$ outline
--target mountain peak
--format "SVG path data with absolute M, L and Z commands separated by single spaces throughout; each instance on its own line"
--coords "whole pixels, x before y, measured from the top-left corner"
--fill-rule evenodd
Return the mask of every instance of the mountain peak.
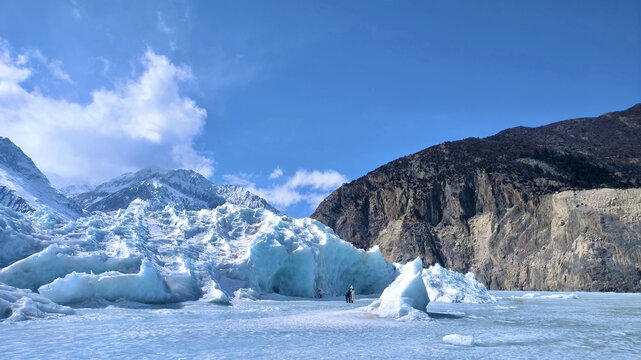
M 21 212 L 32 211 L 44 205 L 69 218 L 76 218 L 84 213 L 82 209 L 70 199 L 52 187 L 48 179 L 36 166 L 33 162 L 20 148 L 7 138 L 0 137 L 0 204 Z
M 76 195 L 74 199 L 88 211 L 112 211 L 127 207 L 134 199 L 141 199 L 147 201 L 152 208 L 161 208 L 170 205 L 178 209 L 190 210 L 211 209 L 226 203 L 246 206 L 252 208 L 266 208 L 272 211 L 279 212 L 263 199 L 240 187 L 229 185 L 218 186 L 212 183 L 200 174 L 192 170 L 182 169 L 164 169 L 156 167 L 148 167 L 135 172 L 124 174 L 97 186 L 93 190 Z

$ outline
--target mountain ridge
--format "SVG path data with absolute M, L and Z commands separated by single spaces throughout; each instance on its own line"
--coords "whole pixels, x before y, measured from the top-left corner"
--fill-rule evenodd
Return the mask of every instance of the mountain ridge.
M 48 206 L 58 213 L 70 219 L 76 219 L 94 211 L 108 212 L 126 208 L 136 199 L 146 200 L 151 208 L 160 209 L 168 205 L 172 206 L 179 210 L 191 210 L 212 209 L 227 203 L 244 206 L 254 209 L 265 208 L 278 214 L 281 213 L 265 200 L 241 187 L 230 185 L 217 185 L 192 170 L 180 169 L 145 168 L 131 173 L 127 173 L 94 187 L 83 185 L 69 186 L 61 191 L 52 187 L 48 179 L 25 153 L 8 138 L 0 137 L 0 204 L 19 212 L 32 212 L 43 206 Z
M 82 216 L 84 212 L 77 204 L 59 191 L 52 187 L 46 176 L 40 171 L 29 157 L 16 145 L 9 138 L 0 137 L 0 204 L 21 212 L 36 210 L 41 205 L 49 206 L 65 216 L 72 219 Z
M 265 208 L 275 212 L 280 213 L 265 200 L 243 188 L 232 185 L 215 185 L 203 176 L 192 170 L 178 169 L 145 168 L 136 172 L 124 174 L 97 186 L 90 191 L 74 195 L 73 199 L 88 211 L 103 211 L 107 212 L 128 207 L 133 200 L 138 199 L 150 202 L 150 207 L 159 209 L 169 204 L 179 210 L 189 210 L 212 209 L 226 203 L 246 206 L 250 208 Z

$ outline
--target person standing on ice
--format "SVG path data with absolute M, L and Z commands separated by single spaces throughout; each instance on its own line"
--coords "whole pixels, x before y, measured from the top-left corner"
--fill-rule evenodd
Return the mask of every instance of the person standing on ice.
M 349 303 L 353 303 L 354 301 L 354 290 L 353 285 L 350 285 L 350 287 L 347 292 L 346 295 L 346 302 Z
M 322 291 L 323 290 L 317 287 L 316 290 L 317 296 L 320 298 L 324 297 L 323 296 Z

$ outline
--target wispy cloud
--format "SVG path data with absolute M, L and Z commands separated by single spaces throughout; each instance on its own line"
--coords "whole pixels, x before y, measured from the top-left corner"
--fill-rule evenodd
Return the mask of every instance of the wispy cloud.
M 225 179 L 228 183 L 244 187 L 248 190 L 264 198 L 273 205 L 282 210 L 294 205 L 302 202 L 306 203 L 312 211 L 316 208 L 321 201 L 333 190 L 349 180 L 346 177 L 334 170 L 317 171 L 317 170 L 311 171 L 300 169 L 293 176 L 289 177 L 283 182 L 265 187 L 258 187 L 253 179 L 255 175 L 245 174 L 232 174 L 224 175 Z M 272 180 L 283 176 L 283 172 L 279 167 L 268 176 Z M 273 173 L 278 173 L 277 170 L 280 170 L 280 175 L 272 178 Z
M 111 68 L 112 64 L 111 61 L 104 57 L 100 56 L 92 58 L 99 62 L 101 66 L 101 74 L 102 76 L 106 76 L 109 72 Z
M 139 76 L 121 80 L 116 88 L 94 90 L 91 94 L 91 103 L 81 104 L 63 99 L 55 99 L 35 91 L 29 91 L 20 84 L 33 74 L 27 59 L 34 54 L 13 55 L 8 43 L 0 38 L 0 135 L 8 137 L 24 150 L 46 174 L 56 179 L 68 179 L 57 183 L 64 186 L 70 183 L 95 183 L 145 166 L 178 167 L 193 169 L 209 177 L 213 171 L 212 160 L 198 153 L 193 146 L 194 139 L 202 130 L 207 115 L 205 110 L 197 105 L 193 100 L 181 94 L 180 83 L 194 80 L 190 67 L 175 65 L 166 57 L 148 49 L 140 61 L 144 70 Z M 54 63 L 53 68 L 57 66 L 61 69 L 62 63 Z
M 70 76 L 62 69 L 62 62 L 59 60 L 53 60 L 51 61 L 38 50 L 28 50 L 25 54 L 21 54 L 18 58 L 18 65 L 25 65 L 28 61 L 32 59 L 37 61 L 44 65 L 48 69 L 52 76 L 58 79 L 72 84 L 74 83 Z
M 283 171 L 280 167 L 276 167 L 271 173 L 270 172 L 269 179 L 275 179 L 280 177 L 283 175 Z
M 74 0 L 71 1 L 72 9 L 72 15 L 74 19 L 79 20 L 81 19 L 81 15 L 79 10 L 77 2 Z
M 158 11 L 157 14 L 157 29 L 161 32 L 165 33 L 166 34 L 170 34 L 174 32 L 174 29 L 168 26 L 166 22 L 164 17 L 160 11 Z

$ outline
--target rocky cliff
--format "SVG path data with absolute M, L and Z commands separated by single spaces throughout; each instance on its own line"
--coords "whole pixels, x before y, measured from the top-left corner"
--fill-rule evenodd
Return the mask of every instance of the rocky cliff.
M 474 271 L 479 279 L 493 289 L 616 291 L 641 291 L 641 104 L 624 111 L 609 113 L 599 117 L 569 120 L 535 128 L 514 127 L 484 139 L 473 138 L 441 144 L 391 162 L 354 181 L 340 187 L 321 203 L 312 217 L 332 227 L 338 235 L 364 249 L 378 245 L 389 261 L 406 261 L 420 255 L 426 266 L 436 262 L 458 271 Z

